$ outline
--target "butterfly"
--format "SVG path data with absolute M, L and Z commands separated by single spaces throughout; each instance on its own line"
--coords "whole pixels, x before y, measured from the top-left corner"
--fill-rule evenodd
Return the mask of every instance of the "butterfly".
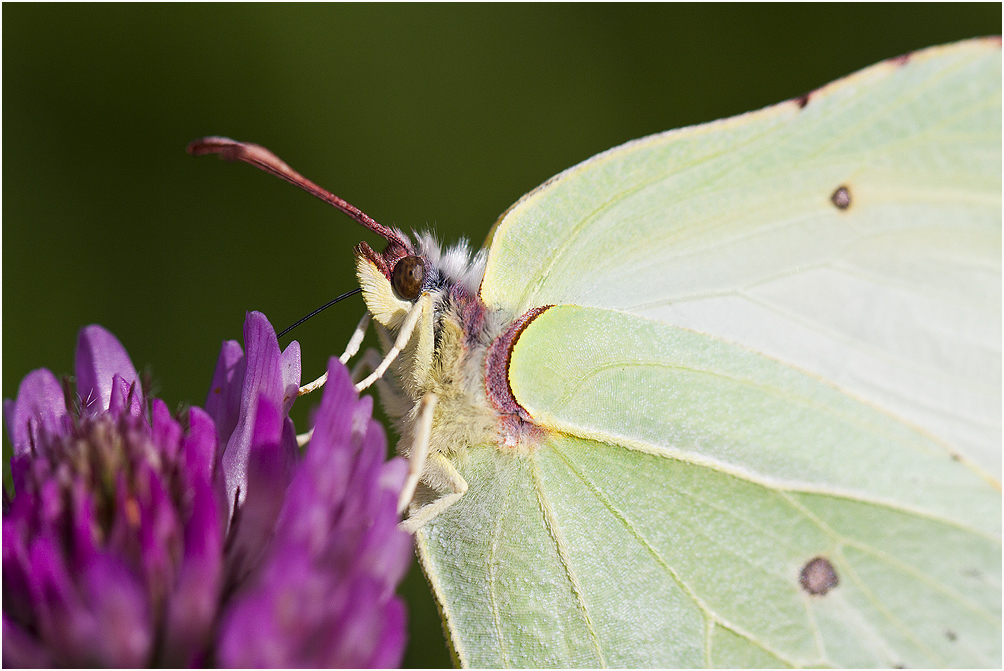
M 357 245 L 356 268 L 368 312 L 345 354 L 353 356 L 371 317 L 383 348 L 365 353 L 363 388 L 375 383 L 414 471 L 405 498 L 420 560 L 438 601 L 456 660 L 466 666 L 1001 666 L 1001 42 L 998 38 L 965 41 L 885 61 L 799 98 L 738 117 L 642 138 L 593 157 L 531 191 L 499 218 L 480 251 L 387 227 L 296 173 L 267 149 L 222 138 L 204 138 L 189 149 L 252 163 L 326 200 L 387 240 L 383 251 Z

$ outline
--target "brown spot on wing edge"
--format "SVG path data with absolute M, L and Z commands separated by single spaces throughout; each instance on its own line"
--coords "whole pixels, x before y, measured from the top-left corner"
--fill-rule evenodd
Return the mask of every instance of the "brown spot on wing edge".
M 800 572 L 799 581 L 803 589 L 811 595 L 823 596 L 829 591 L 839 585 L 839 579 L 833 566 L 825 557 L 817 556 L 805 564 Z
M 906 64 L 911 59 L 913 52 L 910 52 L 888 59 L 893 64 L 898 66 L 902 66 Z

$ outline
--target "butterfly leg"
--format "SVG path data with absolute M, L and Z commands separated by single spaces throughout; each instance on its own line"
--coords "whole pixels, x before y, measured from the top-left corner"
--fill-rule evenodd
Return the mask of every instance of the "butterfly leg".
M 344 364 L 359 351 L 360 346 L 370 321 L 370 315 L 367 311 L 358 324 L 349 341 L 345 350 L 338 359 Z M 299 388 L 298 395 L 304 395 L 316 390 L 325 384 L 327 379 L 327 372 L 326 372 L 313 381 Z
M 344 364 L 359 351 L 360 346 L 367 330 L 371 317 L 369 312 L 365 312 L 352 335 L 343 354 L 339 357 L 340 361 Z
M 466 493 L 468 486 L 466 481 L 447 458 L 441 453 L 437 452 L 428 456 L 422 474 L 421 481 L 432 489 L 444 494 L 422 507 L 413 510 L 408 518 L 400 523 L 399 527 L 409 533 L 413 533 L 438 516 L 459 500 Z
M 377 381 L 377 385 L 380 391 L 380 397 L 387 412 L 393 417 L 398 417 L 406 413 L 411 406 L 409 402 L 382 379 Z M 350 378 L 354 384 L 363 377 L 366 372 L 375 370 L 381 363 L 383 359 L 379 351 L 373 348 L 368 348 L 360 359 L 353 367 L 350 372 Z M 298 446 L 302 447 L 308 443 L 311 437 L 313 428 L 297 436 Z M 299 393 L 303 394 L 314 390 L 314 385 L 319 387 L 326 382 L 326 374 L 309 385 L 312 389 L 301 388 Z
M 409 472 L 400 494 L 398 504 L 398 514 L 402 514 L 411 501 L 425 466 L 429 450 L 432 425 L 437 396 L 430 392 L 425 394 L 420 404 L 413 441 L 410 449 L 409 460 Z
M 432 298 L 427 291 L 416 301 L 407 314 L 401 326 L 393 346 L 387 353 L 383 360 L 372 374 L 356 385 L 358 391 L 362 391 L 371 385 L 385 373 L 387 369 L 407 344 L 413 333 L 419 318 L 431 302 Z
M 304 395 L 316 390 L 325 384 L 327 379 L 327 371 L 313 381 L 299 388 L 298 392 L 298 396 Z
M 431 502 L 413 509 L 409 517 L 400 524 L 401 528 L 409 533 L 413 533 L 440 514 L 463 496 L 469 486 L 449 460 L 439 453 L 429 454 L 435 406 L 438 398 L 433 392 L 427 392 L 419 405 L 411 444 L 408 449 L 409 465 L 409 473 L 401 492 L 398 503 L 398 512 L 402 513 L 412 501 L 417 486 L 420 481 L 431 489 L 441 494 Z
M 384 409 L 392 420 L 399 420 L 410 412 L 415 404 L 384 378 L 377 380 L 376 385 L 379 391 L 379 398 Z M 351 370 L 351 380 L 356 384 L 368 372 L 375 370 L 383 360 L 379 351 L 373 348 L 368 348 L 361 358 Z
M 350 376 L 354 384 L 357 384 L 367 371 L 371 372 L 377 368 L 382 361 L 382 357 L 377 349 L 371 347 L 366 350 L 361 358 L 352 368 L 350 372 Z

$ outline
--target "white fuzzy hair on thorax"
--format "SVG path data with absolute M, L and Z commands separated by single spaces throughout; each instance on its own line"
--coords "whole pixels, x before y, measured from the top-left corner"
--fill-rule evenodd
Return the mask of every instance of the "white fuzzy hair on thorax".
M 487 257 L 487 250 L 481 249 L 472 256 L 468 239 L 462 238 L 459 242 L 443 251 L 439 242 L 431 232 L 426 231 L 421 233 L 414 233 L 420 253 L 449 284 L 461 284 L 472 294 L 476 295 L 484 274 Z

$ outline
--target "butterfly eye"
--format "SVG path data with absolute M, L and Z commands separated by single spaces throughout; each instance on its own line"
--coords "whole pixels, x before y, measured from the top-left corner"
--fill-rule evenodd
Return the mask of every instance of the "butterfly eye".
M 395 266 L 392 276 L 393 288 L 399 296 L 407 300 L 415 300 L 419 295 L 423 285 L 425 273 L 425 264 L 420 256 L 408 256 L 401 259 Z

